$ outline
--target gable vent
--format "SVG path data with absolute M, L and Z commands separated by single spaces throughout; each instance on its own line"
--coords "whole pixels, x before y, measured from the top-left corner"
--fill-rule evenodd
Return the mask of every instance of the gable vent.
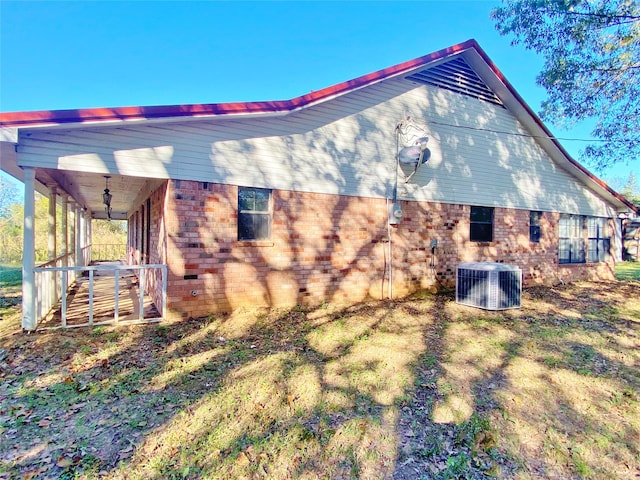
M 459 57 L 436 66 L 419 71 L 405 78 L 411 81 L 431 85 L 442 88 L 478 99 L 496 104 L 504 107 L 503 103 L 475 72 L 463 58 Z

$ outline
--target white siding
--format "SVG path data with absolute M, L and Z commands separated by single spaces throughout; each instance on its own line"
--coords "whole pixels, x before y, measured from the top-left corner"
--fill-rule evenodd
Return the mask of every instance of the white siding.
M 402 199 L 496 206 L 608 216 L 613 214 L 611 206 L 554 163 L 507 110 L 492 104 L 437 88 L 414 85 L 404 79 L 391 79 L 289 115 L 248 119 L 223 119 L 168 123 L 98 126 L 76 129 L 34 130 L 20 136 L 19 165 L 158 178 L 172 178 L 302 191 L 374 197 L 389 196 L 393 190 L 396 146 L 395 125 L 407 115 L 426 124 L 429 130 L 430 161 L 408 184 L 400 183 L 399 194 Z

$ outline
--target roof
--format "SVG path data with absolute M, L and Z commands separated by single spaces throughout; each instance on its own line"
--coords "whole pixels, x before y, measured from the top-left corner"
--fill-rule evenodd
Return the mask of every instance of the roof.
M 474 51 L 506 90 L 507 94 L 514 100 L 518 108 L 523 109 L 529 119 L 543 132 L 571 166 L 577 170 L 579 176 L 595 184 L 637 213 L 640 213 L 640 209 L 574 160 L 508 81 L 474 39 L 466 41 L 421 57 L 318 90 L 289 100 L 155 106 L 132 106 L 126 107 L 36 111 L 0 113 L 0 127 L 23 128 L 62 125 L 74 125 L 108 123 L 138 120 L 179 119 L 262 114 L 284 114 L 296 111 L 398 75 L 408 73 L 427 65 L 466 51 Z
M 0 127 L 13 127 L 60 124 L 168 118 L 213 116 L 261 113 L 284 113 L 304 108 L 308 106 L 411 70 L 470 48 L 481 49 L 474 39 L 464 42 L 412 60 L 316 91 L 289 100 L 178 105 L 164 106 L 139 106 L 108 108 L 96 108 L 65 110 L 0 113 Z

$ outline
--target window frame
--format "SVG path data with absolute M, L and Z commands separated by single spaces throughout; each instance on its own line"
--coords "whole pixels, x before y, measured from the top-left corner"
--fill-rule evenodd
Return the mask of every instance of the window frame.
M 558 242 L 558 264 L 582 264 L 586 263 L 586 245 L 585 240 L 586 216 L 566 214 L 561 214 L 559 219 Z
M 470 213 L 470 221 L 469 238 L 471 242 L 486 243 L 493 242 L 494 224 L 495 208 L 487 206 L 471 206 Z M 485 218 L 488 216 L 488 220 Z
M 610 258 L 611 239 L 609 229 L 609 219 L 605 217 L 586 216 L 580 215 L 561 214 L 559 219 L 558 240 L 558 264 L 606 263 Z
M 271 240 L 273 213 L 273 195 L 271 189 L 252 187 L 246 187 L 238 186 L 237 206 L 238 210 L 237 229 L 237 241 L 256 241 Z M 261 206 L 264 202 L 264 198 L 258 199 L 256 194 L 267 195 L 266 202 L 266 206 Z M 243 193 L 253 193 L 253 198 L 242 198 Z M 264 224 L 260 225 L 258 219 L 267 219 Z M 267 230 L 261 232 L 259 230 Z
M 529 226 L 529 232 L 530 242 L 535 243 L 540 243 L 541 235 L 541 220 L 544 212 L 538 211 L 530 211 Z
M 607 262 L 610 256 L 610 235 L 607 235 L 608 231 L 608 219 L 604 217 L 588 217 L 587 222 L 587 262 L 592 263 L 603 263 Z

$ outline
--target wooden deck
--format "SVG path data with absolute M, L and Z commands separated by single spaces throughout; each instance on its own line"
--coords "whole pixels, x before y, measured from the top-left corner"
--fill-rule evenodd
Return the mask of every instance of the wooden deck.
M 116 319 L 115 270 L 96 270 L 93 275 L 93 319 L 90 318 L 90 279 L 88 275 L 80 276 L 67 292 L 67 308 L 66 327 L 73 327 L 112 324 L 121 324 L 138 323 L 156 320 L 160 317 L 160 313 L 149 297 L 145 295 L 143 302 L 143 315 L 140 317 L 140 294 L 137 276 L 131 271 L 120 271 L 118 278 L 118 314 Z M 39 324 L 38 329 L 57 328 L 62 327 L 62 308 L 60 302 L 51 314 Z M 118 262 L 99 262 L 94 264 L 103 267 L 111 265 L 122 265 Z

